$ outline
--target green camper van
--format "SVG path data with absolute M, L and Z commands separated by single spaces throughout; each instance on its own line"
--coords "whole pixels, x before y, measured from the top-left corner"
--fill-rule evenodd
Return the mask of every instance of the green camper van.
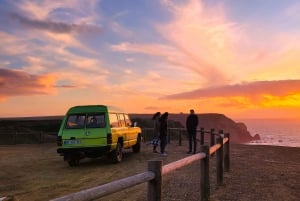
M 141 146 L 141 129 L 132 124 L 128 114 L 121 111 L 115 108 L 103 105 L 84 105 L 82 106 L 74 106 L 68 110 L 63 120 L 58 134 L 57 143 L 58 146 L 57 153 L 64 157 L 64 161 L 68 162 L 70 166 L 75 166 L 79 164 L 79 160 L 86 157 L 90 158 L 94 158 L 106 155 L 114 162 L 121 162 L 122 158 L 122 150 L 132 148 L 133 152 L 140 152 Z

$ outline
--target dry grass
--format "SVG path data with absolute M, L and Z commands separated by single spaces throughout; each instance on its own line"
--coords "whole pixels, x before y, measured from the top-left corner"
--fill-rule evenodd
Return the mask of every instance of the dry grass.
M 147 167 L 147 160 L 160 159 L 166 164 L 182 158 L 186 156 L 187 146 L 185 140 L 183 146 L 178 146 L 175 141 L 167 146 L 168 153 L 168 157 L 162 157 L 158 154 L 151 153 L 151 145 L 144 144 L 141 153 L 137 154 L 132 153 L 131 150 L 126 151 L 123 161 L 119 164 L 112 164 L 106 158 L 90 160 L 92 159 L 87 159 L 81 162 L 80 166 L 71 168 L 64 162 L 60 156 L 56 154 L 56 144 L 22 145 L 0 146 L 0 196 L 15 195 L 22 201 L 27 201 L 31 200 L 40 201 L 44 201 L 89 188 L 122 178 L 146 171 Z M 300 196 L 300 148 L 295 148 L 264 146 L 236 145 L 231 145 L 231 171 L 224 174 L 224 184 L 216 187 L 214 162 L 214 158 L 211 159 L 211 169 L 210 173 L 211 181 L 211 201 L 228 200 L 272 200 L 276 201 L 287 200 L 297 200 Z M 167 175 L 163 178 L 163 200 L 169 201 L 176 200 L 199 200 L 199 162 L 188 166 Z M 97 200 L 141 200 L 146 200 L 147 188 L 146 183 Z

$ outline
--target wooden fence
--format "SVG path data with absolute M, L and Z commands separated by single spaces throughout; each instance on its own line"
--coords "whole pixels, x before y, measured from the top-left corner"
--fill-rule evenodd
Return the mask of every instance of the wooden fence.
M 88 201 L 103 197 L 142 183 L 148 182 L 147 201 L 161 201 L 162 197 L 162 176 L 170 173 L 177 169 L 188 165 L 196 161 L 200 160 L 200 191 L 199 200 L 204 201 L 209 200 L 210 192 L 209 170 L 210 156 L 216 153 L 216 173 L 217 185 L 221 185 L 223 182 L 223 171 L 229 171 L 230 167 L 229 146 L 230 148 L 229 137 L 229 133 L 223 134 L 223 130 L 218 133 L 214 133 L 214 130 L 208 131 L 204 131 L 204 129 L 200 129 L 200 136 L 201 148 L 200 153 L 195 154 L 163 166 L 161 160 L 156 160 L 148 161 L 148 171 L 118 180 L 102 185 L 51 200 L 52 201 Z M 211 146 L 204 145 L 204 133 L 209 133 L 211 134 Z M 216 139 L 216 144 L 212 144 L 213 143 Z M 203 136 L 203 142 L 202 139 L 202 134 Z
M 57 134 L 57 132 L 36 132 L 32 133 L 20 132 L 15 132 L 13 133 L 0 133 L 0 144 L 5 145 L 24 144 L 30 144 L 45 143 L 56 142 Z
M 57 132 L 44 132 L 40 131 L 42 132 L 24 132 L 4 133 L 0 133 L 0 145 L 7 145 L 24 144 L 28 144 L 47 143 L 56 142 L 57 136 Z

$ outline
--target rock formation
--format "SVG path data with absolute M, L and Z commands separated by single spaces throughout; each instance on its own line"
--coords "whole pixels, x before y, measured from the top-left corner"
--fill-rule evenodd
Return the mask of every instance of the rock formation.
M 223 114 L 213 113 L 204 113 L 202 114 L 198 114 L 199 121 L 199 125 L 198 127 L 200 130 L 201 126 L 205 130 L 211 131 L 209 130 L 213 128 L 214 128 L 217 133 L 221 130 L 225 133 L 229 133 L 230 135 L 230 141 L 233 143 L 245 143 L 249 142 L 253 140 L 258 140 L 261 138 L 260 137 L 257 133 L 253 138 L 247 129 L 247 126 L 243 123 L 239 122 L 235 122 L 231 119 L 227 117 Z M 183 127 L 185 127 L 186 117 L 187 119 L 188 114 L 182 114 L 184 113 L 176 114 L 171 114 L 173 113 L 169 114 L 169 120 L 172 120 L 180 122 Z M 152 115 L 142 114 L 132 114 L 131 116 L 135 117 L 136 118 L 147 119 L 151 119 Z

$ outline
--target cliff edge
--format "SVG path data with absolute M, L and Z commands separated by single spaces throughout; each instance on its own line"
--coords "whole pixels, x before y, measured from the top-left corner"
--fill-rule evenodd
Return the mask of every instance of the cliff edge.
M 253 140 L 257 140 L 261 137 L 259 135 L 251 136 L 251 135 L 247 129 L 247 127 L 244 123 L 238 122 L 236 122 L 222 114 L 214 113 L 205 113 L 201 114 L 198 114 L 199 122 L 199 128 L 204 128 L 204 130 L 209 130 L 213 128 L 214 128 L 217 133 L 219 130 L 223 130 L 224 133 L 230 133 L 230 141 L 233 143 L 245 143 L 249 142 Z M 171 114 L 168 119 L 173 119 L 173 120 L 181 122 L 183 126 L 185 126 L 185 122 L 188 115 L 189 114 Z

